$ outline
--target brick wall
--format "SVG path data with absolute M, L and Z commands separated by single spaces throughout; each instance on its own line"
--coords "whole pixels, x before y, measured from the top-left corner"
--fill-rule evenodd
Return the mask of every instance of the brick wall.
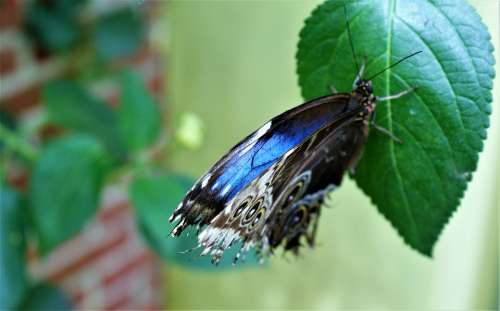
M 138 236 L 124 186 L 108 185 L 103 193 L 101 207 L 98 213 L 79 235 L 67 242 L 44 258 L 39 258 L 32 249 L 28 254 L 31 275 L 39 279 L 47 280 L 59 286 L 69 295 L 77 308 L 84 309 L 155 309 L 161 307 L 159 261 L 147 248 Z M 40 95 L 42 86 L 49 80 L 62 76 L 67 72 L 69 59 L 63 56 L 48 55 L 40 52 L 35 49 L 22 29 L 23 15 L 27 1 L 3 0 L 0 5 L 0 108 L 12 114 L 21 123 L 36 119 L 42 112 Z M 151 44 L 147 43 L 135 55 L 116 66 L 131 66 L 142 76 L 157 99 L 161 102 L 163 90 L 163 78 L 161 60 Z M 117 103 L 120 95 L 118 87 L 111 79 L 103 78 L 89 85 L 90 91 L 113 106 Z M 90 14 L 96 15 L 116 9 L 134 1 L 90 1 Z M 7 168 L 10 181 L 18 188 L 25 188 L 28 177 L 22 166 Z M 54 129 L 43 127 L 31 143 L 37 144 L 44 135 L 52 133 Z M 149 14 L 149 24 L 155 23 L 153 15 Z

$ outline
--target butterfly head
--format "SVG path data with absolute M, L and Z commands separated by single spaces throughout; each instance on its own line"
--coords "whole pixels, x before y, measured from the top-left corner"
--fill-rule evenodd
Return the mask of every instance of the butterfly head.
M 355 84 L 355 92 L 366 98 L 370 98 L 373 97 L 373 88 L 371 80 L 358 79 Z

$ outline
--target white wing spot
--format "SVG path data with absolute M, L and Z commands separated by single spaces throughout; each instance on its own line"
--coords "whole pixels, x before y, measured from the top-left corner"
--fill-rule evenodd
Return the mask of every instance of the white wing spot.
M 263 125 L 255 134 L 253 138 L 252 136 L 252 140 L 256 140 L 263 136 L 271 127 L 272 123 L 272 121 L 270 121 Z
M 260 138 L 271 128 L 272 122 L 273 121 L 269 121 L 260 128 L 249 140 L 247 144 L 243 149 L 239 151 L 239 155 L 245 154 L 247 152 L 255 145 L 259 138 Z
M 211 174 L 208 174 L 202 179 L 201 188 L 205 188 L 206 187 L 211 176 Z

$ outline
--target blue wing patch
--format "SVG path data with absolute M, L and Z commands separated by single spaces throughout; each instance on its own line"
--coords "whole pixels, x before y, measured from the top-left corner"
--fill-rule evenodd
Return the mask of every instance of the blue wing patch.
M 323 126 L 328 121 L 328 117 L 322 117 L 310 123 L 304 123 L 299 120 L 290 120 L 287 124 L 283 124 L 278 127 L 286 127 L 290 131 L 274 131 L 271 135 L 267 135 L 272 126 L 271 121 L 254 134 L 255 136 L 251 138 L 248 145 L 241 149 L 231 158 L 224 164 L 223 169 L 218 177 L 210 180 L 212 185 L 210 189 L 218 196 L 227 200 L 231 199 L 238 192 L 271 166 L 284 154 L 300 143 L 304 139 L 309 136 Z
M 206 174 L 201 179 L 208 177 L 209 190 L 219 199 L 228 201 L 242 189 L 271 166 L 285 154 L 319 129 L 339 117 L 338 106 L 328 105 L 317 101 L 315 106 L 309 107 L 306 115 L 300 113 L 304 107 L 300 106 L 273 119 L 249 136 L 233 149 Z

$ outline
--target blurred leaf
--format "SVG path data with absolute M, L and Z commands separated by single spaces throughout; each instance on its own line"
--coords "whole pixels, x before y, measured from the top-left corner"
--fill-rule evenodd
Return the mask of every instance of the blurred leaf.
M 364 55 L 368 61 L 364 77 L 372 75 L 405 56 L 422 49 L 422 53 L 374 78 L 373 87 L 376 96 L 395 94 L 412 86 L 419 86 L 416 91 L 400 99 L 379 103 L 376 109 L 376 123 L 392 132 L 405 143 L 398 144 L 375 130 L 371 131 L 355 175 L 356 182 L 372 200 L 379 210 L 394 226 L 408 244 L 429 257 L 442 230 L 457 207 L 476 166 L 489 123 L 492 81 L 494 74 L 492 48 L 489 34 L 478 15 L 466 1 L 431 0 L 418 2 L 406 0 L 396 1 L 338 1 L 325 2 L 312 12 L 300 34 L 297 57 L 299 81 L 304 98 L 309 99 L 327 94 L 331 85 L 344 92 L 350 92 L 356 73 L 345 25 L 344 6 L 346 2 L 354 47 L 358 56 Z
M 115 158 L 120 161 L 126 160 L 126 148 L 119 134 L 118 123 L 115 115 L 109 106 L 90 95 L 80 86 L 70 81 L 60 80 L 49 84 L 45 88 L 43 94 L 43 100 L 48 110 L 49 117 L 51 121 L 61 126 L 81 132 L 90 134 L 101 141 Z
M 48 2 L 36 1 L 32 1 L 29 3 L 26 15 L 26 25 L 29 31 L 32 35 L 35 42 L 45 49 L 52 52 L 64 51 L 72 47 L 81 36 L 81 31 L 77 16 L 78 11 L 84 1 L 57 0 Z
M 203 122 L 196 114 L 185 112 L 180 117 L 180 121 L 175 133 L 175 139 L 184 147 L 191 150 L 195 150 L 199 148 L 203 142 Z
M 19 195 L 0 181 L 0 276 L 0 310 L 9 310 L 19 303 L 25 292 L 28 285 L 25 269 L 26 261 L 26 248 L 24 232 L 23 213 Z
M 41 154 L 34 168 L 30 183 L 30 200 L 32 211 L 32 215 L 38 237 L 39 249 L 43 255 L 80 231 L 85 223 L 94 215 L 99 203 L 99 196 L 103 182 L 103 178 L 108 166 L 106 155 L 100 144 L 90 136 L 69 136 L 53 142 L 46 147 Z
M 17 123 L 15 117 L 7 110 L 6 110 L 2 107 L 0 107 L 0 124 L 4 125 L 7 128 L 11 130 L 15 130 L 17 126 Z
M 123 9 L 100 17 L 97 22 L 93 37 L 95 47 L 98 54 L 101 58 L 107 61 L 114 60 L 117 58 L 127 57 L 135 53 L 142 43 L 145 32 L 143 23 L 139 12 L 129 9 Z
M 0 126 L 2 126 L 6 129 L 13 131 L 17 130 L 17 124 L 15 119 L 9 111 L 5 110 L 1 107 L 0 108 Z M 3 140 L 1 136 L 0 138 L 0 152 L 4 151 L 5 145 L 4 147 L 5 142 Z
M 77 18 L 83 7 L 88 1 L 89 0 L 51 0 L 48 2 L 52 2 L 53 7 L 59 12 L 61 12 L 66 16 L 72 18 Z M 46 2 L 48 1 L 46 0 L 42 0 Z
M 187 231 L 180 237 L 170 237 L 170 233 L 174 225 L 168 222 L 168 218 L 177 206 L 193 183 L 193 181 L 183 176 L 168 174 L 158 176 L 141 177 L 134 180 L 131 186 L 130 192 L 133 205 L 136 212 L 138 225 L 144 238 L 151 248 L 164 259 L 188 267 L 210 269 L 216 269 L 222 267 L 231 267 L 233 258 L 239 249 L 237 244 L 227 250 L 218 267 L 211 264 L 211 258 L 207 256 L 199 257 L 200 249 L 188 253 L 180 254 L 197 246 L 197 233 L 192 229 Z M 255 265 L 257 261 L 254 255 L 250 255 L 245 262 L 239 262 L 237 267 L 250 264 Z
M 32 145 L 22 137 L 20 132 L 16 129 L 12 130 L 0 122 L 0 160 L 5 162 L 5 166 L 9 160 L 18 159 L 23 159 L 33 162 L 36 158 L 37 152 L 34 147 L 30 146 Z M 0 173 L 6 168 L 2 165 L 0 168 Z
M 131 151 L 135 151 L 148 146 L 157 138 L 160 128 L 160 113 L 158 107 L 149 93 L 140 77 L 132 71 L 127 70 L 122 72 L 120 77 L 121 87 L 121 103 L 117 111 L 119 124 L 122 136 Z
M 43 283 L 35 286 L 31 288 L 26 296 L 18 308 L 18 310 L 29 311 L 59 311 L 72 310 L 73 307 L 69 298 L 67 295 L 57 288 L 49 284 Z

